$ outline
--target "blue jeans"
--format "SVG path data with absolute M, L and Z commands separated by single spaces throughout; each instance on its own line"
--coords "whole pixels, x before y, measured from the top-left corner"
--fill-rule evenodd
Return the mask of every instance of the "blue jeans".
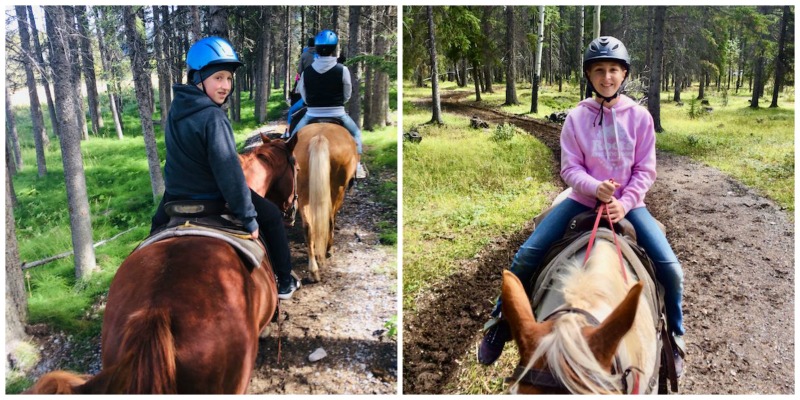
M 301 99 L 294 103 L 290 108 L 288 112 L 287 119 L 287 125 L 291 125 L 292 117 L 293 114 L 302 108 L 305 104 L 303 100 Z
M 638 243 L 647 253 L 653 261 L 656 272 L 656 279 L 664 286 L 667 320 L 670 330 L 676 334 L 683 335 L 682 312 L 683 273 L 680 265 L 664 234 L 659 229 L 654 219 L 644 206 L 628 212 L 626 216 L 636 230 Z M 510 269 L 522 282 L 527 292 L 531 290 L 531 280 L 552 244 L 563 236 L 570 220 L 581 213 L 592 209 L 571 199 L 567 199 L 558 205 L 542 220 L 533 233 L 519 249 L 514 258 Z M 500 300 L 491 315 L 498 316 L 501 309 Z
M 349 115 L 345 114 L 344 115 L 337 117 L 343 122 L 344 126 L 349 132 L 353 137 L 357 145 L 357 152 L 360 156 L 362 154 L 362 150 L 361 133 L 358 127 Z M 310 117 L 307 112 L 303 118 L 299 121 L 292 134 L 293 135 L 310 122 L 311 118 L 312 119 L 316 117 Z

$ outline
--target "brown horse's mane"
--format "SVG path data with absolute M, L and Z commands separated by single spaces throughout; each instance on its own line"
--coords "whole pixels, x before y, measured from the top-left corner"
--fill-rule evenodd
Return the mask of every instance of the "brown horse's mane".
M 240 154 L 245 157 L 257 157 L 269 165 L 275 167 L 285 160 L 284 155 L 280 154 L 279 150 L 287 151 L 286 143 L 281 140 L 274 140 L 267 143 L 263 143 L 257 146 L 254 146 L 244 149 L 244 151 Z

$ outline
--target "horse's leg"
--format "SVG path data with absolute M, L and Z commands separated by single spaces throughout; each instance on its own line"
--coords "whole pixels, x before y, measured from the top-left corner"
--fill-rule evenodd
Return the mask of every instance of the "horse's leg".
M 315 255 L 313 239 L 314 236 L 312 230 L 313 228 L 311 224 L 305 222 L 311 217 L 307 207 L 304 207 L 302 213 L 304 223 L 306 244 L 307 244 L 308 262 L 308 270 L 311 275 L 308 279 L 315 283 L 320 281 L 320 277 L 319 270 Z

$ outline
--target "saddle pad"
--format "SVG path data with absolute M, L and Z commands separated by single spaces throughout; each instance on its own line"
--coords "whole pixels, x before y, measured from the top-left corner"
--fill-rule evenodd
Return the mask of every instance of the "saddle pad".
M 532 307 L 537 320 L 545 317 L 565 303 L 561 292 L 562 278 L 566 271 L 567 259 L 574 256 L 582 263 L 590 235 L 590 231 L 577 238 L 563 249 L 560 253 L 545 266 L 534 283 L 530 298 Z M 658 290 L 657 283 L 652 280 L 649 274 L 627 242 L 618 237 L 620 246 L 627 271 L 630 276 L 637 281 L 643 281 L 644 285 L 643 292 L 647 298 L 654 319 L 653 326 L 658 326 L 661 300 L 659 294 L 664 292 Z M 613 232 L 602 227 L 597 233 L 597 240 L 605 239 L 613 243 Z
M 253 268 L 259 268 L 266 254 L 264 247 L 248 236 L 234 234 L 220 230 L 191 224 L 187 221 L 185 224 L 164 229 L 155 233 L 143 241 L 134 251 L 159 241 L 174 237 L 189 236 L 201 236 L 217 238 L 224 241 L 233 246 L 247 264 Z

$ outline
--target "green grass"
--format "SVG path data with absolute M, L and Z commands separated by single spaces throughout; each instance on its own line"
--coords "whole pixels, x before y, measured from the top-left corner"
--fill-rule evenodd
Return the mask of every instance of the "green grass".
M 722 96 L 712 91 L 707 97 L 713 110 L 694 119 L 689 118 L 689 101 L 680 107 L 662 97 L 662 127 L 666 130 L 657 136 L 657 145 L 660 149 L 684 155 L 720 170 L 772 199 L 792 215 L 794 210 L 794 103 L 785 99 L 779 102 L 780 108 L 767 108 L 769 101 L 761 101 L 761 109 L 748 108 L 750 95 L 729 96 L 727 106 L 723 105 Z M 682 99 L 696 98 L 696 92 L 682 93 Z
M 125 139 L 117 140 L 108 114 L 105 134 L 81 143 L 91 216 L 94 242 L 107 239 L 127 229 L 134 228 L 116 240 L 95 249 L 98 271 L 82 282 L 75 281 L 73 259 L 69 257 L 30 269 L 26 275 L 26 286 L 29 290 L 29 323 L 46 323 L 56 330 L 61 330 L 82 337 L 99 335 L 103 315 L 86 313 L 100 295 L 105 293 L 119 265 L 130 252 L 149 232 L 150 220 L 155 209 L 142 136 L 135 102 L 127 101 L 125 109 Z M 51 145 L 46 153 L 48 173 L 43 179 L 38 177 L 32 137 L 23 133 L 30 132 L 30 122 L 27 107 L 15 107 L 15 114 L 23 148 L 24 168 L 13 178 L 19 204 L 14 211 L 21 261 L 33 261 L 71 250 L 72 246 L 66 195 L 60 150 L 55 138 L 51 138 Z M 249 132 L 257 127 L 253 114 L 253 103 L 243 94 L 242 121 L 233 124 L 237 142 L 243 142 Z M 275 92 L 270 100 L 270 119 L 276 119 L 286 107 L 280 92 Z M 154 124 L 162 167 L 165 156 L 163 135 L 158 124 Z
M 444 113 L 445 126 L 421 125 L 431 117 L 428 111 L 417 109 L 408 103 L 404 105 L 404 131 L 416 126 L 424 139 L 418 144 L 404 142 L 403 221 L 404 262 L 403 269 L 404 310 L 413 311 L 415 295 L 433 282 L 446 278 L 456 270 L 460 261 L 472 257 L 495 236 L 520 229 L 523 224 L 542 209 L 556 190 L 551 173 L 552 154 L 545 146 L 529 135 L 521 133 L 514 135 L 512 139 L 498 142 L 491 140 L 491 133 L 470 129 L 468 118 Z

